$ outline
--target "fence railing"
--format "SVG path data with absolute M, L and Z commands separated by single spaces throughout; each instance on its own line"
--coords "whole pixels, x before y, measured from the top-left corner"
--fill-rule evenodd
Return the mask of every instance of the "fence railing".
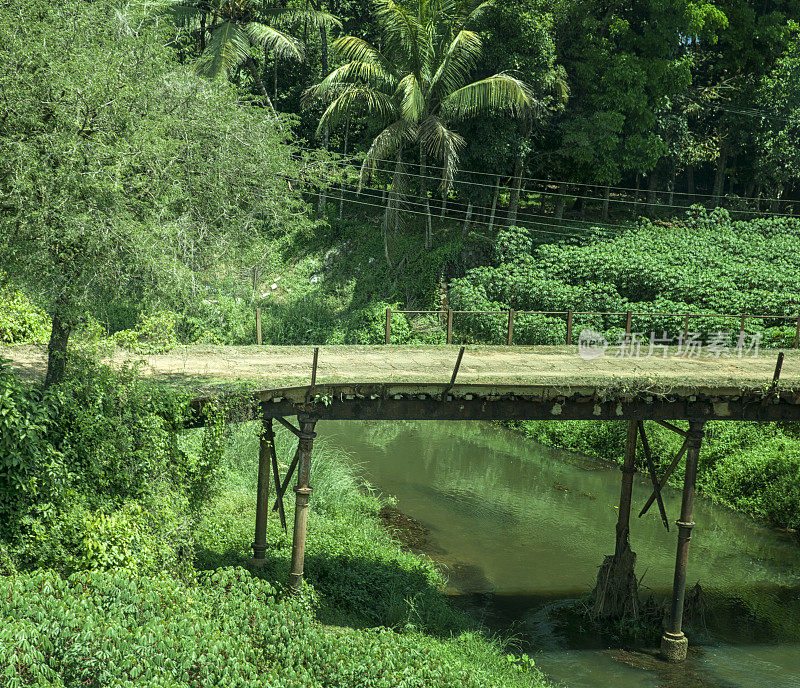
M 795 336 L 791 347 L 795 349 L 800 348 L 800 313 L 796 316 L 776 315 L 764 315 L 743 313 L 734 315 L 727 314 L 646 312 L 627 311 L 623 312 L 605 312 L 577 311 L 570 309 L 566 311 L 530 311 L 500 310 L 394 310 L 387 307 L 385 325 L 385 344 L 391 344 L 392 315 L 438 315 L 446 324 L 446 343 L 452 345 L 454 316 L 463 314 L 476 315 L 501 315 L 507 322 L 507 330 L 506 345 L 511 346 L 514 342 L 514 323 L 517 315 L 563 316 L 566 321 L 566 332 L 565 343 L 571 346 L 573 338 L 573 327 L 576 316 L 625 317 L 625 335 L 631 335 L 632 331 L 633 318 L 638 316 L 647 317 L 671 317 L 682 319 L 684 340 L 688 337 L 691 319 L 731 319 L 739 321 L 739 336 L 744 335 L 748 320 L 785 320 L 796 323 Z

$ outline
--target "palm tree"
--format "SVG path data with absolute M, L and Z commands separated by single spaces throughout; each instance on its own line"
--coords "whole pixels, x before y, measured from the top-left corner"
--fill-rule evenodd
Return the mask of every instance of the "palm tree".
M 382 126 L 367 152 L 361 171 L 361 184 L 367 182 L 375 172 L 378 162 L 392 155 L 396 161 L 390 199 L 402 196 L 398 186 L 403 184 L 403 150 L 406 145 L 418 149 L 420 174 L 419 192 L 427 207 L 426 246 L 431 246 L 431 222 L 426 180 L 428 158 L 440 161 L 442 171 L 440 189 L 444 196 L 450 189 L 459 163 L 459 151 L 466 142 L 452 127 L 455 122 L 498 110 L 516 116 L 526 115 L 539 106 L 529 87 L 507 72 L 474 81 L 470 79 L 482 49 L 481 38 L 464 27 L 490 4 L 488 0 L 417 0 L 404 4 L 391 0 L 374 0 L 382 37 L 380 49 L 355 36 L 339 37 L 331 47 L 343 64 L 307 92 L 307 97 L 320 97 L 328 104 L 319 122 L 318 135 L 359 114 L 368 114 Z
M 178 0 L 172 10 L 186 23 L 197 21 L 200 25 L 202 53 L 195 67 L 199 73 L 210 78 L 227 75 L 243 66 L 247 68 L 253 80 L 254 86 L 274 115 L 277 114 L 259 73 L 251 52 L 251 46 L 257 45 L 274 54 L 277 59 L 292 59 L 300 61 L 304 60 L 304 49 L 301 42 L 273 25 L 285 26 L 298 21 L 305 21 L 324 30 L 332 26 L 341 27 L 339 20 L 325 12 L 305 8 L 283 7 L 265 7 L 254 0 Z M 206 44 L 205 37 L 207 21 L 210 16 L 210 23 L 207 28 L 211 35 Z

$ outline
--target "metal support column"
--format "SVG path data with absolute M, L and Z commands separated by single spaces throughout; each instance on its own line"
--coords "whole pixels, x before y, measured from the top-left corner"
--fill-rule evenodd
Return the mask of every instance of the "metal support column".
M 313 431 L 317 420 L 307 417 L 298 417 L 301 429 L 299 437 L 298 456 L 298 474 L 297 483 L 295 488 L 296 500 L 289 588 L 295 592 L 300 591 L 302 584 L 306 538 L 307 514 L 309 501 L 312 490 L 309 484 L 310 478 L 311 455 L 313 447 L 313 441 L 316 435 Z
M 274 433 L 272 425 L 272 419 L 263 419 L 262 424 L 262 431 L 260 437 L 256 511 L 255 536 L 252 546 L 253 552 L 253 557 L 250 562 L 251 566 L 263 566 L 265 562 L 267 517 L 269 505 L 270 464 L 274 443 Z
M 686 659 L 688 648 L 688 642 L 682 630 L 683 613 L 689 548 L 692 530 L 695 524 L 692 519 L 698 459 L 704 433 L 704 421 L 691 421 L 687 437 L 686 465 L 680 519 L 675 523 L 678 527 L 678 541 L 672 598 L 668 623 L 661 641 L 661 656 L 668 661 L 682 661 Z
M 616 527 L 616 543 L 614 557 L 618 559 L 628 544 L 630 515 L 632 498 L 633 475 L 636 471 L 634 464 L 637 440 L 637 434 L 638 426 L 636 421 L 627 421 L 627 437 L 624 463 L 621 468 L 622 474 L 621 490 L 619 506 L 618 521 Z

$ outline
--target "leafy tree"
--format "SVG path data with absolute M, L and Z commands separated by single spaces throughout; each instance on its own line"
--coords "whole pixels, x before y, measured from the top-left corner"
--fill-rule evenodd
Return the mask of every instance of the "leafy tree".
M 64 378 L 67 346 L 72 329 L 87 312 L 135 293 L 141 304 L 149 298 L 176 298 L 188 292 L 197 300 L 214 272 L 246 260 L 256 260 L 263 247 L 259 229 L 273 226 L 289 229 L 303 219 L 296 212 L 298 200 L 281 179 L 295 168 L 282 134 L 255 109 L 238 106 L 230 88 L 198 80 L 191 71 L 178 65 L 163 36 L 139 17 L 118 13 L 106 2 L 12 0 L 0 19 L 0 94 L 4 102 L 0 149 L 0 260 L 14 283 L 23 284 L 43 303 L 52 319 L 47 384 Z
M 199 23 L 202 53 L 197 63 L 198 72 L 210 78 L 229 75 L 243 65 L 248 69 L 255 87 L 273 113 L 277 114 L 259 73 L 259 69 L 252 55 L 252 45 L 262 46 L 266 53 L 272 52 L 276 59 L 291 59 L 300 61 L 304 59 L 304 47 L 300 41 L 276 27 L 299 21 L 310 22 L 325 32 L 329 26 L 341 26 L 338 20 L 330 14 L 320 11 L 317 3 L 309 9 L 307 1 L 303 7 L 268 6 L 248 0 L 212 0 L 208 2 L 200 2 L 179 0 L 172 12 L 185 21 Z M 213 19 L 208 27 L 211 37 L 206 44 L 206 23 L 209 16 Z
M 367 152 L 361 173 L 362 183 L 370 178 L 381 160 L 395 155 L 396 163 L 392 187 L 396 205 L 402 195 L 404 147 L 417 149 L 419 158 L 419 193 L 427 209 L 426 246 L 431 246 L 431 222 L 426 179 L 429 157 L 441 162 L 441 189 L 444 193 L 451 187 L 465 140 L 453 128 L 454 123 L 479 115 L 502 111 L 513 116 L 525 115 L 537 104 L 529 87 L 510 73 L 500 73 L 473 81 L 471 77 L 481 53 L 482 42 L 477 33 L 465 27 L 489 5 L 487 1 L 471 2 L 463 0 L 416 0 L 408 5 L 389 0 L 376 0 L 375 11 L 382 37 L 380 48 L 354 36 L 341 37 L 333 43 L 333 51 L 344 62 L 308 92 L 310 96 L 318 96 L 330 103 L 320 119 L 318 134 L 332 129 L 356 115 L 367 115 L 380 127 Z

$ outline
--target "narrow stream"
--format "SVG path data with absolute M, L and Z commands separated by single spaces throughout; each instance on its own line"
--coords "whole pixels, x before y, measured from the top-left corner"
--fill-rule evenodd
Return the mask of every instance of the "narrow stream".
M 688 583 L 700 582 L 707 600 L 706 631 L 694 641 L 689 660 L 678 669 L 640 654 L 617 653 L 595 640 L 567 632 L 545 612 L 554 605 L 582 596 L 593 588 L 598 567 L 613 548 L 621 472 L 572 453 L 543 447 L 503 429 L 478 422 L 323 422 L 317 430 L 328 443 L 346 450 L 363 468 L 363 474 L 378 490 L 396 497 L 398 508 L 430 530 L 427 553 L 449 569 L 450 591 L 484 610 L 489 625 L 505 627 L 536 650 L 536 664 L 555 681 L 571 688 L 654 688 L 660 686 L 724 688 L 766 686 L 773 688 L 800 688 L 800 548 L 787 536 L 702 499 L 696 503 Z M 635 516 L 651 492 L 641 478 L 634 486 L 631 545 L 638 556 L 637 567 L 643 593 L 665 598 L 671 589 L 676 543 L 675 527 L 667 534 L 655 507 L 641 520 Z M 672 524 L 678 515 L 680 494 L 668 489 L 664 502 Z

